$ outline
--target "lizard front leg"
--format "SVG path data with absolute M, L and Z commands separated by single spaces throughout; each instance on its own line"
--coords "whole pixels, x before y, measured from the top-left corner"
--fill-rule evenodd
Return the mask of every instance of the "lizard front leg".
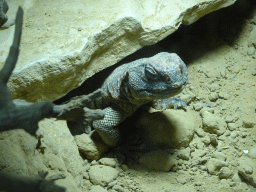
M 108 107 L 103 110 L 105 114 L 104 119 L 100 120 L 93 121 L 93 127 L 99 134 L 102 140 L 107 144 L 111 146 L 114 146 L 118 142 L 119 138 L 120 137 L 118 128 L 116 126 L 120 124 L 125 118 L 124 114 L 119 110 L 115 108 L 109 107 Z
M 159 110 L 163 110 L 173 108 L 176 110 L 178 108 L 183 108 L 185 111 L 187 108 L 187 104 L 181 99 L 177 97 L 170 97 L 172 98 L 161 99 L 153 101 L 152 100 L 151 106 L 155 109 Z

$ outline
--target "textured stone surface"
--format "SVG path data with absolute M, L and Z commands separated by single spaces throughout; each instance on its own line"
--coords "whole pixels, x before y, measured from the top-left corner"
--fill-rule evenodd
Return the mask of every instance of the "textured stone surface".
M 145 45 L 150 45 L 155 43 L 176 31 L 181 24 L 191 24 L 206 14 L 221 8 L 233 4 L 236 0 L 221 0 L 161 1 L 150 0 L 134 1 L 101 0 L 97 1 L 73 1 L 57 2 L 48 0 L 44 1 L 36 0 L 21 0 L 17 3 L 13 0 L 8 1 L 10 9 L 8 13 L 10 18 L 15 14 L 18 4 L 22 5 L 25 10 L 24 24 L 21 45 L 21 51 L 18 63 L 8 84 L 13 98 L 18 98 L 33 102 L 47 100 L 56 100 L 78 86 L 88 78 L 103 69 L 114 64 L 126 56 L 134 52 Z M 0 31 L 0 69 L 3 65 L 3 62 L 7 56 L 8 49 L 12 40 L 14 26 Z

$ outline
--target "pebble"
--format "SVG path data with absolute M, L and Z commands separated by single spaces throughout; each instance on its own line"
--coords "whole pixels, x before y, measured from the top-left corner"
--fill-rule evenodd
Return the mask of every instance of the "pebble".
M 228 179 L 232 177 L 233 175 L 233 171 L 231 170 L 227 167 L 222 167 L 219 172 L 219 176 L 218 174 L 220 180 L 221 179 Z
M 252 159 L 256 159 L 256 148 L 254 148 L 250 150 L 249 155 Z
M 219 94 L 215 92 L 211 93 L 210 93 L 209 97 L 208 97 L 210 101 L 214 102 L 215 101 L 219 98 Z
M 255 123 L 248 119 L 243 119 L 243 127 L 248 128 L 253 128 Z
M 99 165 L 93 165 L 95 166 L 91 166 L 89 170 L 89 175 L 91 183 L 93 183 L 95 185 L 102 185 L 100 186 L 104 187 L 109 183 L 116 179 L 119 173 L 119 170 L 116 169 L 109 166 Z
M 116 167 L 118 165 L 118 161 L 116 159 L 112 158 L 101 158 L 98 162 L 103 165 L 114 167 Z
M 224 153 L 220 152 L 217 152 L 217 151 L 213 153 L 213 157 L 220 160 L 225 161 L 226 161 L 227 157 Z
M 227 167 L 228 165 L 229 164 L 224 161 L 213 158 L 212 158 L 210 159 L 209 159 L 206 165 L 209 173 L 212 174 L 217 174 L 222 167 Z
M 232 131 L 230 135 L 230 137 L 234 139 L 234 137 L 235 139 L 238 135 L 237 131 Z
M 250 56 L 254 54 L 255 52 L 255 48 L 253 47 L 249 47 L 247 51 L 247 54 Z
M 234 131 L 235 130 L 239 127 L 238 126 L 236 123 L 228 123 L 228 127 L 230 131 Z
M 185 160 L 189 160 L 190 156 L 190 148 L 185 148 L 187 149 L 182 149 L 179 151 L 177 156 L 181 159 Z
M 95 185 L 93 186 L 92 186 L 91 190 L 88 192 L 108 192 L 108 191 L 99 185 Z

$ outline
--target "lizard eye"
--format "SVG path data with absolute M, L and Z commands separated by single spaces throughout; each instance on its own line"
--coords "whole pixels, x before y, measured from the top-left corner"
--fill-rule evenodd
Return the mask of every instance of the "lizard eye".
M 151 67 L 146 66 L 145 69 L 145 76 L 149 79 L 153 80 L 157 79 L 158 75 L 156 71 Z

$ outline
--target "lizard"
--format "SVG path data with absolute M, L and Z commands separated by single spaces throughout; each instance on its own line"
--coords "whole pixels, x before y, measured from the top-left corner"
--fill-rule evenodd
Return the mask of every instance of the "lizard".
M 180 57 L 176 53 L 161 52 L 152 57 L 144 58 L 119 66 L 109 75 L 101 86 L 101 90 L 105 93 L 104 97 L 94 102 L 97 108 L 103 109 L 105 115 L 103 119 L 93 121 L 92 126 L 99 134 L 102 139 L 107 145 L 114 146 L 119 142 L 119 131 L 117 127 L 126 117 L 130 116 L 141 106 L 148 103 L 154 108 L 157 109 L 164 110 L 173 106 L 176 110 L 178 107 L 187 108 L 186 103 L 180 99 L 174 96 L 181 92 L 187 84 L 188 80 L 187 67 Z

